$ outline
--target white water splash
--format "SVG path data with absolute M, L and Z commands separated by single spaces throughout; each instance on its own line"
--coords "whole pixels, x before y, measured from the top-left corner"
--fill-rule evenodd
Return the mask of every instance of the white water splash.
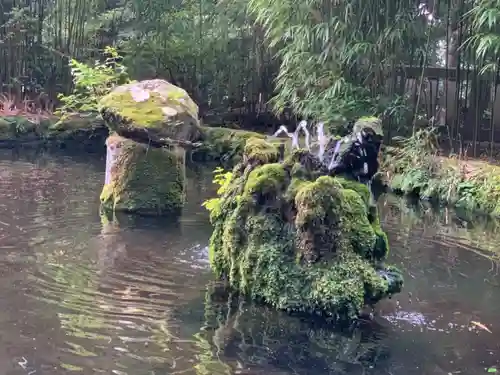
M 317 140 L 313 137 L 307 128 L 307 122 L 303 119 L 297 126 L 295 132 L 289 132 L 285 125 L 281 125 L 277 131 L 272 135 L 275 137 L 283 133 L 292 140 L 292 149 L 296 149 L 300 148 L 299 140 L 299 136 L 302 131 L 305 135 L 305 148 L 311 152 L 311 145 L 315 145 L 319 146 L 318 152 L 314 152 L 315 154 L 320 160 L 329 170 L 333 170 L 337 163 L 337 159 L 342 143 L 353 141 L 355 136 L 359 143 L 363 143 L 363 138 L 361 133 L 353 134 L 347 136 L 339 140 L 335 144 L 335 148 L 332 154 L 326 149 L 331 139 L 325 132 L 325 126 L 324 122 L 318 122 L 315 126 Z M 363 166 L 364 175 L 368 173 L 368 165 L 366 162 Z M 324 160 L 326 155 L 328 160 Z
M 324 129 L 324 123 L 320 121 L 317 125 L 317 135 L 319 147 L 318 158 L 319 156 L 320 161 L 323 161 L 325 150 L 328 140 L 329 139 L 325 136 Z
M 311 151 L 311 144 L 319 144 L 319 151 L 317 156 L 323 161 L 326 149 L 329 139 L 325 134 L 324 129 L 324 122 L 319 122 L 316 126 L 316 131 L 318 139 L 315 143 L 314 139 L 311 143 L 311 134 L 307 128 L 307 122 L 303 119 L 297 126 L 296 130 L 292 133 L 288 131 L 287 127 L 285 125 L 281 125 L 277 131 L 272 136 L 276 137 L 283 133 L 288 137 L 292 139 L 292 149 L 296 149 L 300 148 L 299 139 L 300 133 L 303 132 L 305 136 L 305 148 L 309 151 Z
M 273 135 L 275 137 L 279 136 L 281 133 L 285 133 L 289 138 L 293 138 L 293 133 L 289 133 L 287 127 L 283 125 L 282 124 L 279 128 Z
M 293 135 L 292 142 L 292 147 L 295 148 L 299 148 L 299 136 L 301 129 L 304 133 L 306 138 L 305 139 L 305 148 L 310 151 L 310 134 L 307 128 L 307 122 L 303 119 L 298 125 Z
M 328 166 L 328 169 L 331 170 L 335 167 L 336 163 L 336 156 L 338 153 L 340 149 L 341 143 L 341 141 L 338 141 L 335 148 L 334 153 L 332 157 Z

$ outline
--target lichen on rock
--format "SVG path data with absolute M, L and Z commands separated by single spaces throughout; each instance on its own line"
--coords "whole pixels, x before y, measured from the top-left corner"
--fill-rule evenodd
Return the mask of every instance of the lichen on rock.
M 341 319 L 353 319 L 364 307 L 401 290 L 402 278 L 397 269 L 382 267 L 388 252 L 388 241 L 380 226 L 376 208 L 369 205 L 370 194 L 366 186 L 357 182 L 330 176 L 318 158 L 304 150 L 296 150 L 280 163 L 278 149 L 263 139 L 248 139 L 244 150 L 243 161 L 234 168 L 231 178 L 211 212 L 211 221 L 214 227 L 210 243 L 210 264 L 217 276 L 226 278 L 230 286 L 256 299 L 261 299 L 276 308 L 300 312 L 314 312 Z
M 122 211 L 146 215 L 162 215 L 178 211 L 184 205 L 184 189 L 185 175 L 184 154 L 175 149 L 156 148 L 124 138 L 116 134 L 112 134 L 107 140 L 108 153 L 114 153 L 112 160 L 107 161 L 110 166 L 109 176 L 104 186 L 100 198 L 104 208 L 116 211 Z
M 198 113 L 198 107 L 185 90 L 161 79 L 152 79 L 118 86 L 100 100 L 99 109 L 102 116 L 111 130 L 131 139 L 148 137 L 154 139 L 169 138 L 174 140 L 197 141 L 201 135 Z

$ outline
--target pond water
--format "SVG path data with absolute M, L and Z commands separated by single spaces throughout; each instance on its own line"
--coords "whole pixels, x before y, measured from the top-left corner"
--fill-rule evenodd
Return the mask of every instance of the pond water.
M 384 195 L 379 198 L 382 219 L 391 241 L 391 260 L 405 270 L 406 283 L 404 293 L 381 303 L 373 322 L 361 322 L 354 330 L 342 331 L 240 301 L 222 292 L 213 281 L 208 267 L 207 246 L 211 231 L 207 214 L 200 206 L 202 201 L 213 193 L 210 170 L 188 170 L 188 202 L 180 221 L 124 217 L 108 218 L 100 216 L 98 199 L 104 178 L 104 160 L 93 156 L 77 157 L 1 152 L 0 156 L 0 352 L 1 374 L 107 374 L 130 375 L 163 374 L 402 374 L 484 374 L 500 368 L 500 341 L 498 337 L 500 309 L 500 278 L 492 250 L 500 250 L 500 232 L 495 223 L 478 222 L 473 226 L 445 209 L 434 215 L 426 206 L 414 206 L 399 198 Z

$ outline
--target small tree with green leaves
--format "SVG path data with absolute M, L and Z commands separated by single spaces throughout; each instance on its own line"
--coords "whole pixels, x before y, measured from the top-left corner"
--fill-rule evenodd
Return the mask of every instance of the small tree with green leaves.
M 105 58 L 104 62 L 100 61 L 95 61 L 93 65 L 86 64 L 73 59 L 70 60 L 69 64 L 73 78 L 73 91 L 68 95 L 60 94 L 58 97 L 62 104 L 56 113 L 61 116 L 61 121 L 72 115 L 77 113 L 80 115 L 98 115 L 98 103 L 101 98 L 107 94 L 118 85 L 130 82 L 127 72 L 126 67 L 120 63 L 121 57 L 116 49 L 112 47 L 106 47 L 104 51 Z

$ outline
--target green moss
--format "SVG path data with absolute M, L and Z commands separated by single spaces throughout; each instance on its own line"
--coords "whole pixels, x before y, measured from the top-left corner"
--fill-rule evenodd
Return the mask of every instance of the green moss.
M 376 241 L 373 250 L 373 255 L 374 259 L 384 259 L 388 256 L 389 252 L 389 243 L 387 235 L 383 230 L 381 226 L 378 210 L 376 206 L 373 205 L 369 207 L 369 211 L 368 218 L 373 230 L 376 237 Z
M 348 189 L 353 190 L 361 196 L 365 204 L 368 206 L 370 201 L 370 192 L 368 187 L 364 184 L 360 183 L 357 181 L 352 180 L 340 177 L 336 178 L 340 183 L 344 189 Z
M 14 135 L 17 134 L 17 127 L 15 122 L 9 121 L 9 118 L 5 118 L 4 117 L 0 118 L 0 136 L 5 137 L 9 137 Z
M 279 153 L 278 148 L 274 145 L 261 138 L 251 137 L 253 138 L 248 139 L 245 145 L 244 150 L 244 156 L 247 162 L 251 164 L 260 164 L 273 163 L 278 162 L 279 158 Z
M 305 157 L 309 155 L 309 152 L 305 149 L 300 148 L 292 150 L 289 154 L 288 153 L 284 161 L 284 164 L 288 166 L 293 165 L 297 163 L 301 163 L 301 162 Z
M 135 102 L 128 90 L 124 92 L 111 93 L 101 99 L 100 106 L 119 114 L 123 117 L 129 119 L 136 124 L 146 127 L 160 128 L 163 126 L 164 118 L 165 117 L 161 109 L 164 104 L 162 99 L 159 93 L 151 93 L 148 100 L 141 102 Z M 116 124 L 110 123 L 111 130 L 117 130 Z
M 56 117 L 34 119 L 29 119 L 23 116 L 5 116 L 0 118 L 0 141 L 2 141 L 2 146 L 13 147 L 21 146 L 40 147 L 57 147 L 95 149 L 102 149 L 104 141 L 108 134 L 107 129 L 102 121 L 99 121 L 95 118 L 82 118 L 77 116 L 61 121 Z
M 345 189 L 343 192 L 343 203 L 344 203 L 342 215 L 342 227 L 345 237 L 350 239 L 353 250 L 357 253 L 362 255 L 366 258 L 374 258 L 375 242 L 376 244 L 377 237 L 373 228 L 369 220 L 367 206 L 363 201 L 362 197 L 354 190 Z
M 315 173 L 307 163 L 311 160 L 303 151 L 281 163 L 275 163 L 276 154 L 267 142 L 249 140 L 245 151 L 247 163 L 235 167 L 230 185 L 221 197 L 218 215 L 211 217 L 214 230 L 210 242 L 210 265 L 219 277 L 225 276 L 232 287 L 256 299 L 261 299 L 277 308 L 296 311 L 313 311 L 332 316 L 351 319 L 356 316 L 366 303 L 374 303 L 389 293 L 389 283 L 377 273 L 378 265 L 384 260 L 387 253 L 386 238 L 372 209 L 368 207 L 366 188 L 342 179 L 326 176 L 314 177 Z M 392 292 L 399 292 L 401 285 Z
M 300 226 L 317 221 L 323 221 L 326 217 L 327 213 L 334 213 L 341 203 L 341 186 L 336 179 L 328 176 L 322 176 L 315 181 L 307 184 L 303 184 L 296 194 L 295 203 L 298 212 L 295 223 Z M 340 220 L 337 214 L 335 220 Z
M 52 121 L 44 119 L 38 123 L 31 121 L 27 118 L 22 116 L 5 116 L 0 118 L 0 136 L 7 138 L 17 138 L 29 135 L 33 135 L 35 137 L 41 137 L 46 134 Z
M 246 196 L 255 194 L 262 195 L 276 194 L 283 190 L 286 179 L 286 173 L 282 165 L 278 163 L 267 164 L 257 168 L 252 171 L 249 176 L 244 188 L 244 193 Z
M 103 120 L 98 118 L 97 113 L 95 117 L 69 116 L 52 123 L 49 128 L 52 132 L 61 132 L 65 131 L 69 132 L 72 131 L 76 131 L 98 127 L 103 127 L 104 125 Z
M 184 90 L 163 80 L 149 80 L 119 86 L 99 101 L 99 110 L 106 123 L 111 130 L 128 137 L 132 137 L 131 133 L 147 131 L 148 135 L 154 139 L 155 137 L 189 141 L 198 141 L 201 135 L 198 117 L 198 107 Z M 134 89 L 143 90 L 149 94 L 148 99 L 136 102 L 130 92 Z
M 500 199 L 500 167 L 478 160 L 461 160 L 437 156 L 433 152 L 426 150 L 421 145 L 416 152 L 413 147 L 415 140 L 410 143 L 411 137 L 409 143 L 400 148 L 392 147 L 387 149 L 382 158 L 381 169 L 383 177 L 382 183 L 396 193 L 414 196 L 427 200 L 455 207 L 470 212 L 487 215 L 494 217 L 500 217 L 500 207 L 498 203 Z
M 303 166 L 298 162 L 297 162 L 292 165 L 291 170 L 291 176 L 294 178 L 301 178 L 306 179 L 310 178 L 311 175 L 309 171 Z
M 241 161 L 245 144 L 248 139 L 255 138 L 265 139 L 265 136 L 258 133 L 234 129 L 215 127 L 202 127 L 203 141 L 203 145 L 194 152 L 193 157 L 198 159 L 224 161 L 233 164 Z
M 112 141 L 121 148 L 112 172 L 112 182 L 104 186 L 101 195 L 101 202 L 104 207 L 117 211 L 123 211 L 149 215 L 163 215 L 180 209 L 184 202 L 184 169 L 183 158 L 172 151 L 162 148 L 150 148 L 146 145 L 137 143 L 112 134 L 108 142 Z
M 292 178 L 289 184 L 285 193 L 285 198 L 287 202 L 291 203 L 295 201 L 298 192 L 305 184 L 309 184 L 311 182 L 306 179 L 298 178 Z

